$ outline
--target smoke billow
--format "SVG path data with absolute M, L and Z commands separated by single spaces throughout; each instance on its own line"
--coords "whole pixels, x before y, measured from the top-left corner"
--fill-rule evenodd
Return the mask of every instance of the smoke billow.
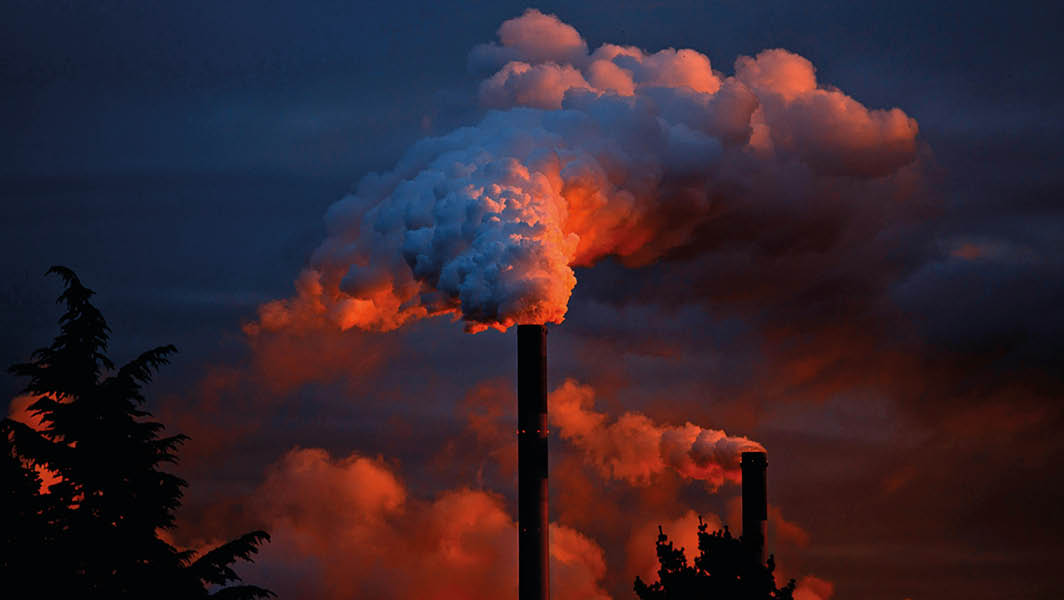
M 594 389 L 569 380 L 552 392 L 549 399 L 551 424 L 559 429 L 560 436 L 584 452 L 586 460 L 597 468 L 604 477 L 624 480 L 637 485 L 649 485 L 652 477 L 669 467 L 686 478 L 702 480 L 714 491 L 726 481 L 741 482 L 740 458 L 743 451 L 764 451 L 763 446 L 744 437 L 729 436 L 723 431 L 703 428 L 688 422 L 681 426 L 659 425 L 643 414 L 628 411 L 610 423 L 606 414 L 594 410 Z
M 401 600 L 431 598 L 495 599 L 517 597 L 517 528 L 501 496 L 482 490 L 453 488 L 428 499 L 415 495 L 386 461 L 358 455 L 335 457 L 320 448 L 294 448 L 272 465 L 247 510 L 256 522 L 269 529 L 273 538 L 253 567 L 255 577 L 284 596 L 335 599 L 366 597 Z M 592 540 L 572 528 L 554 523 L 550 524 L 552 595 L 564 599 L 609 599 L 600 585 L 607 569 L 602 549 Z
M 813 576 L 809 575 L 803 577 L 799 580 L 793 596 L 795 600 L 829 600 L 834 594 L 835 585 L 829 581 Z
M 343 329 L 390 330 L 422 317 L 447 314 L 463 319 L 471 332 L 523 323 L 561 323 L 577 279 L 573 270 L 611 256 L 630 266 L 644 265 L 687 246 L 705 251 L 713 245 L 696 239 L 699 229 L 720 214 L 751 203 L 767 202 L 765 206 L 745 206 L 754 213 L 773 212 L 765 182 L 816 189 L 826 180 L 846 179 L 846 187 L 893 176 L 916 158 L 917 123 L 898 109 L 870 110 L 837 89 L 819 86 L 811 62 L 779 48 L 736 60 L 733 76 L 714 71 L 707 57 L 691 49 L 667 49 L 652 53 L 633 47 L 604 44 L 592 52 L 577 31 L 554 16 L 531 10 L 499 27 L 499 43 L 476 46 L 469 57 L 471 69 L 491 73 L 479 86 L 479 101 L 488 110 L 480 123 L 417 142 L 390 172 L 364 176 L 354 193 L 336 202 L 325 216 L 328 234 L 296 282 L 297 297 L 265 304 L 250 331 L 281 329 L 324 322 Z

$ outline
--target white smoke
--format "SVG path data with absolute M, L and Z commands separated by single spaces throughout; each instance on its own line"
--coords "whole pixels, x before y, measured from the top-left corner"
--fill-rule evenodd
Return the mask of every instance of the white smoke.
M 611 422 L 605 413 L 594 411 L 594 389 L 573 380 L 567 380 L 549 396 L 551 425 L 558 428 L 560 436 L 580 449 L 589 463 L 595 466 L 604 477 L 625 480 L 636 485 L 648 485 L 656 475 L 669 468 L 687 478 L 702 480 L 712 489 L 717 489 L 727 481 L 741 482 L 741 454 L 745 451 L 765 451 L 762 445 L 745 437 L 729 436 L 724 431 L 705 428 L 688 422 L 681 426 L 660 425 L 641 413 L 627 412 Z
M 741 203 L 761 181 L 792 177 L 805 181 L 844 177 L 855 181 L 889 176 L 915 159 L 917 124 L 900 110 L 870 110 L 836 89 L 819 87 L 810 61 L 781 49 L 737 59 L 732 77 L 713 70 L 707 57 L 691 49 L 646 51 L 606 43 L 592 52 L 576 30 L 553 16 L 531 10 L 499 27 L 500 43 L 477 46 L 470 55 L 471 68 L 494 71 L 479 87 L 480 102 L 489 110 L 478 124 L 417 142 L 390 172 L 365 176 L 354 193 L 333 204 L 326 216 L 328 234 L 297 283 L 297 297 L 263 305 L 256 328 L 274 329 L 323 319 L 341 328 L 393 329 L 412 319 L 448 313 L 464 319 L 468 330 L 505 329 L 516 323 L 562 322 L 576 280 L 572 266 L 589 266 L 609 255 L 629 264 L 645 264 L 692 242 L 698 227 L 713 217 L 723 199 Z

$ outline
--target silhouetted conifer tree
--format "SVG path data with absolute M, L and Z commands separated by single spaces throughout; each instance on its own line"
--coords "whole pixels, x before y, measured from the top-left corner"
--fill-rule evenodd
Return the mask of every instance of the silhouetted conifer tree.
M 101 313 L 90 301 L 93 294 L 69 268 L 54 267 L 48 271 L 62 277 L 66 287 L 59 299 L 67 308 L 60 320 L 60 332 L 51 345 L 33 352 L 30 362 L 13 365 L 9 372 L 30 379 L 24 391 L 38 397 L 28 410 L 39 416 L 44 428 L 39 432 L 22 423 L 5 418 L 2 425 L 5 498 L 17 511 L 4 516 L 20 522 L 5 531 L 0 580 L 7 589 L 33 589 L 41 597 L 122 598 L 206 598 L 249 599 L 273 596 L 268 590 L 244 584 L 218 589 L 228 583 L 241 581 L 230 566 L 238 559 L 247 560 L 269 536 L 263 531 L 254 531 L 195 558 L 193 552 L 180 552 L 159 537 L 159 530 L 172 528 L 186 482 L 160 469 L 163 463 L 176 463 L 176 452 L 186 436 L 162 436 L 163 424 L 147 420 L 142 387 L 176 349 L 172 345 L 151 349 L 117 370 L 106 354 L 110 331 Z M 44 494 L 33 466 L 43 467 L 60 477 Z M 34 561 L 35 569 L 25 569 L 26 560 Z
M 49 533 L 44 524 L 45 501 L 39 493 L 41 481 L 36 471 L 16 454 L 11 442 L 13 421 L 6 419 L 0 423 L 0 480 L 2 487 L 2 508 L 0 512 L 0 566 L 5 576 L 10 573 L 18 574 L 26 581 L 40 580 L 43 566 L 48 559 L 43 552 Z
M 711 533 L 707 531 L 707 525 L 699 518 L 698 536 L 699 552 L 692 566 L 686 559 L 683 548 L 676 549 L 659 527 L 656 549 L 659 562 L 658 581 L 648 585 L 637 576 L 634 586 L 637 596 L 642 600 L 792 600 L 795 583 L 792 579 L 784 588 L 776 588 L 774 574 L 775 564 L 772 555 L 764 565 L 742 544 L 741 538 L 733 537 L 727 527 Z

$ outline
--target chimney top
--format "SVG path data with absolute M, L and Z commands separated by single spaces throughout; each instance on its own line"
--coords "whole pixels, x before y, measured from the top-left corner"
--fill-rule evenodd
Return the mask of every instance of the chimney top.
M 744 464 L 767 466 L 767 453 L 763 451 L 746 451 L 741 453 L 741 463 Z

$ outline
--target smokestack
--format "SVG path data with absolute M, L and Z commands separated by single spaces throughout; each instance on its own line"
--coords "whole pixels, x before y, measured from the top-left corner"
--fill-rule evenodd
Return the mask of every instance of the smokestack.
M 743 452 L 741 456 L 742 484 L 742 541 L 761 564 L 765 562 L 765 548 L 767 509 L 767 456 L 765 452 Z
M 547 600 L 549 596 L 548 497 L 547 378 L 546 339 L 546 325 L 518 325 L 518 495 L 519 557 L 519 600 Z

